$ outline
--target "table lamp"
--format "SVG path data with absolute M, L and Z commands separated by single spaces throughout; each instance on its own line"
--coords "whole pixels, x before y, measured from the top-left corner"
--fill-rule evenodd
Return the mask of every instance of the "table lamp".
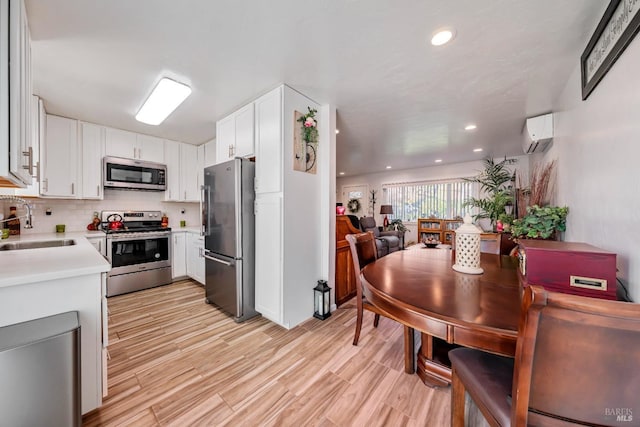
M 384 214 L 383 227 L 386 229 L 388 227 L 389 223 L 387 215 L 389 214 L 393 214 L 393 210 L 392 205 L 381 205 L 380 212 L 380 214 Z

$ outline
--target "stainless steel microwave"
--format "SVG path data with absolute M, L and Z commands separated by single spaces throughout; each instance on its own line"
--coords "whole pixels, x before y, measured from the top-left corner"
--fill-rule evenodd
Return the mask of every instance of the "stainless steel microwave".
M 166 165 L 158 163 L 138 160 L 107 156 L 103 158 L 104 188 L 133 189 L 159 191 L 164 191 L 166 188 Z

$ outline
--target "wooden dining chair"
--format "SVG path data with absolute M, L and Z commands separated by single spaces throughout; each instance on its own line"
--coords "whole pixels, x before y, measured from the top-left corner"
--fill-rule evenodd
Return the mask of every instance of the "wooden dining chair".
M 363 293 L 360 273 L 361 269 L 370 263 L 376 261 L 377 257 L 377 251 L 374 234 L 370 232 L 355 234 L 346 234 L 345 239 L 349 242 L 355 273 L 356 297 L 356 308 L 357 312 L 356 327 L 353 343 L 356 347 L 359 340 L 362 325 L 363 313 L 365 309 L 374 313 L 374 327 L 378 326 L 380 315 L 386 315 L 374 305 L 366 299 Z M 415 360 L 414 351 L 414 329 L 404 325 L 404 355 L 405 373 L 415 373 L 414 364 Z
M 515 359 L 506 358 L 467 348 L 459 348 L 449 352 L 452 368 L 451 425 L 457 427 L 464 426 L 465 398 L 466 391 L 491 426 L 637 425 L 640 406 L 640 305 L 628 303 L 549 292 L 538 286 L 530 286 L 525 289 Z

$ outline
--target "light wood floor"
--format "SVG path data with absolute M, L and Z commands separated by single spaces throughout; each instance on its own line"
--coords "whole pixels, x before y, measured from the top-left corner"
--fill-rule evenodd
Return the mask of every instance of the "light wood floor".
M 312 319 L 289 331 L 259 317 L 238 325 L 212 306 L 204 304 L 204 288 L 189 279 L 169 285 L 109 299 L 109 394 L 101 408 L 83 417 L 83 426 L 103 425 L 176 426 L 198 425 L 231 426 L 445 426 L 449 425 L 449 389 L 428 389 L 417 377 L 403 373 L 403 329 L 396 322 L 382 317 L 378 329 L 372 328 L 373 314 L 366 312 L 359 346 L 352 346 L 355 320 L 355 305 L 348 304 L 340 308 L 326 321 Z

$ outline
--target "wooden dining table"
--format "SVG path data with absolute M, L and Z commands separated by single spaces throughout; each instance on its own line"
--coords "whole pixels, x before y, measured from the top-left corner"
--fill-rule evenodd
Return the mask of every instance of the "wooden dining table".
M 492 254 L 481 254 L 481 266 L 484 270 L 483 274 L 476 275 L 461 273 L 452 269 L 453 262 L 451 250 L 429 248 L 417 246 L 387 255 L 364 267 L 361 272 L 364 294 L 369 301 L 385 312 L 387 316 L 415 329 L 421 333 L 421 346 L 418 352 L 417 373 L 425 384 L 432 386 L 445 386 L 451 383 L 451 371 L 447 353 L 450 348 L 457 346 L 469 347 L 507 356 L 514 357 L 520 313 L 521 293 L 517 272 L 518 263 L 517 258 Z

